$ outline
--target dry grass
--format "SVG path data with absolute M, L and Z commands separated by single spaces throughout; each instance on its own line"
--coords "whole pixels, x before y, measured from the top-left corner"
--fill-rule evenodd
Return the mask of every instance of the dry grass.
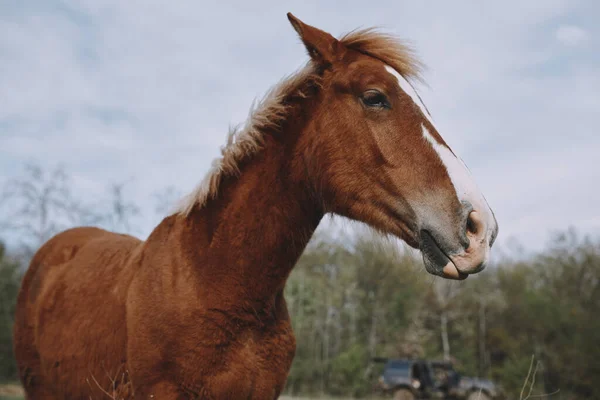
M 531 394 L 535 385 L 536 377 L 540 362 L 535 362 L 535 356 L 532 356 L 529 369 L 520 393 L 519 400 L 527 400 L 535 398 L 547 398 L 558 393 L 559 391 L 546 394 Z M 24 392 L 22 388 L 19 384 L 5 384 L 0 386 L 0 400 L 19 400 L 24 398 Z M 350 398 L 335 398 L 323 395 L 322 396 L 306 397 L 305 396 L 301 397 L 282 395 L 279 400 L 350 400 Z M 113 382 L 112 393 L 104 392 L 110 399 L 117 399 L 122 397 L 117 394 L 118 381 L 114 380 L 110 380 Z M 368 397 L 372 400 L 381 399 L 380 397 Z
M 24 399 L 24 392 L 21 386 L 17 384 L 8 384 L 4 385 L 0 385 L 0 400 L 19 400 Z M 311 397 L 299 397 L 285 396 L 285 395 L 280 397 L 280 400 L 341 400 L 349 400 L 351 399 L 339 398 L 334 398 L 325 396 Z M 116 398 L 108 394 L 109 398 Z
M 24 399 L 24 392 L 22 388 L 19 384 L 13 383 L 15 384 L 0 384 L 0 400 L 19 400 Z
M 533 389 L 535 385 L 536 377 L 537 372 L 540 365 L 540 361 L 535 361 L 535 355 L 532 355 L 528 372 L 527 376 L 523 384 L 520 394 L 519 400 L 528 400 L 532 398 L 546 398 L 559 393 L 560 390 L 551 393 L 545 394 L 532 394 Z M 536 366 L 534 368 L 534 361 Z M 527 387 L 529 383 L 529 387 Z
M 278 400 L 354 400 L 348 397 L 347 398 L 341 397 L 332 397 L 324 395 L 311 397 L 301 396 L 298 397 L 294 396 L 281 395 Z M 364 400 L 387 400 L 391 399 L 391 395 L 386 397 L 371 397 L 361 398 Z

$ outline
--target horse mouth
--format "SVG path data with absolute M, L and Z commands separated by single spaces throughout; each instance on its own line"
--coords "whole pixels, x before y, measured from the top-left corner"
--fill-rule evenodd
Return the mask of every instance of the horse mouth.
M 426 269 L 430 273 L 447 279 L 456 280 L 463 280 L 467 278 L 468 274 L 461 272 L 452 261 L 450 258 L 441 248 L 430 233 L 426 230 L 421 230 L 420 241 L 419 247 L 421 251 Z

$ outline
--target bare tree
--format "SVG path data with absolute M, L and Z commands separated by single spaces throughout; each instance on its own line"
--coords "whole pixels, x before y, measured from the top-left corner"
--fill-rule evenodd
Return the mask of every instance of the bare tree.
M 11 235 L 18 241 L 25 259 L 29 257 L 46 241 L 55 234 L 70 227 L 85 225 L 105 226 L 110 229 L 130 232 L 135 228 L 132 220 L 140 214 L 139 208 L 125 197 L 128 182 L 112 184 L 109 188 L 109 198 L 94 206 L 84 203 L 73 195 L 71 180 L 61 165 L 49 171 L 38 165 L 29 164 L 25 168 L 24 173 L 10 180 L 0 192 L 0 230 L 7 235 Z
M 153 196 L 156 202 L 155 209 L 155 213 L 159 215 L 164 215 L 172 211 L 175 205 L 177 200 L 181 198 L 181 192 L 173 186 L 168 186 L 162 190 L 154 193 Z
M 453 281 L 439 279 L 434 280 L 434 291 L 438 308 L 438 315 L 440 326 L 440 331 L 444 360 L 449 361 L 451 356 L 451 351 L 448 330 L 448 324 L 456 315 L 454 308 L 452 307 L 453 303 L 452 301 L 459 295 L 460 287 Z
M 37 165 L 26 165 L 24 174 L 9 181 L 3 189 L 0 196 L 2 200 L 3 222 L 0 227 L 17 236 L 26 253 L 32 254 L 43 243 L 56 233 L 77 221 L 83 208 L 73 197 L 70 188 L 70 181 L 62 166 L 58 166 L 54 170 L 48 171 Z
M 107 214 L 105 219 L 110 228 L 114 230 L 123 230 L 129 233 L 136 229 L 132 225 L 132 220 L 136 217 L 140 215 L 140 209 L 136 204 L 126 199 L 125 192 L 128 182 L 123 182 L 121 183 L 114 183 L 109 187 L 110 199 L 110 209 Z

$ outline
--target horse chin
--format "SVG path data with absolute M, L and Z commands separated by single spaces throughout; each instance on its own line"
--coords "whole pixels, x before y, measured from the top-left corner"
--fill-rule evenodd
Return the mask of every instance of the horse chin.
M 463 280 L 467 278 L 468 274 L 459 271 L 458 269 L 450 259 L 441 249 L 430 234 L 426 231 L 421 231 L 421 240 L 419 244 L 426 270 L 431 274 L 452 280 Z
M 403 241 L 409 246 L 414 249 L 420 249 L 419 241 L 414 237 L 413 236 L 405 235 L 398 235 L 398 238 Z
M 420 245 L 418 235 L 418 229 L 411 229 L 411 224 L 406 223 L 402 220 L 398 219 L 392 227 L 387 227 L 380 230 L 387 234 L 391 234 L 405 243 L 412 248 L 416 249 L 420 249 Z

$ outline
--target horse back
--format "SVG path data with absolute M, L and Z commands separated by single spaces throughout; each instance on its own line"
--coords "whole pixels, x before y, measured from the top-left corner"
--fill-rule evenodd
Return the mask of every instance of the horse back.
M 101 255 L 103 251 L 98 252 L 97 245 L 94 251 L 88 251 L 85 255 L 85 250 L 93 244 L 110 244 L 113 253 L 119 253 L 123 256 L 128 256 L 131 250 L 142 241 L 131 236 L 118 234 L 94 227 L 78 227 L 61 232 L 45 242 L 35 254 L 23 279 L 18 300 L 18 308 L 29 303 L 35 303 L 44 286 L 47 282 L 48 274 L 60 269 L 63 273 L 68 268 L 77 268 L 79 274 L 85 271 L 81 270 L 102 266 L 96 264 L 104 264 L 107 268 L 111 267 L 110 262 L 103 257 L 94 259 L 91 255 Z M 83 249 L 84 253 L 79 256 L 79 265 L 70 263 Z M 107 255 L 108 247 L 103 254 Z

